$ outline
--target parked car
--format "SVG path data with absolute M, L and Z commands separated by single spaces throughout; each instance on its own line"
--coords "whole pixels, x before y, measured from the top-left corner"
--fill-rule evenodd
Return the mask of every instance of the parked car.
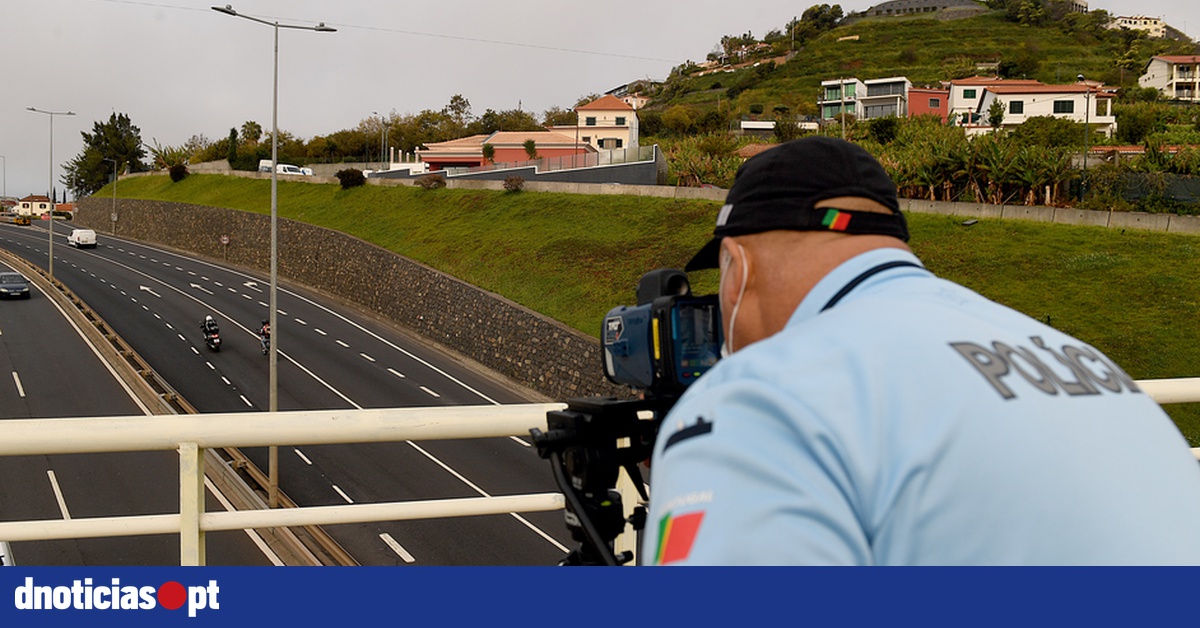
M 68 244 L 77 248 L 95 248 L 97 244 L 95 231 L 90 229 L 75 229 L 67 237 Z
M 0 271 L 0 297 L 5 298 L 30 298 L 31 294 L 28 280 L 20 273 L 8 271 Z

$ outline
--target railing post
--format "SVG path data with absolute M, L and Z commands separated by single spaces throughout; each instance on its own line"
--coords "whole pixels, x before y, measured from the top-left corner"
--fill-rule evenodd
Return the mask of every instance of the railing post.
M 204 465 L 201 448 L 195 443 L 181 443 L 179 447 L 180 463 L 180 566 L 205 566 L 205 537 L 200 525 L 200 517 L 205 508 Z
M 635 507 L 642 504 L 640 496 L 635 485 L 626 470 L 622 468 L 619 472 L 618 479 L 615 489 L 621 494 L 624 511 L 623 515 L 628 520 L 633 513 Z M 623 531 L 614 541 L 614 554 L 619 555 L 624 551 L 630 551 L 633 558 L 625 566 L 633 566 L 637 564 L 638 548 L 638 535 L 630 526 L 626 526 Z

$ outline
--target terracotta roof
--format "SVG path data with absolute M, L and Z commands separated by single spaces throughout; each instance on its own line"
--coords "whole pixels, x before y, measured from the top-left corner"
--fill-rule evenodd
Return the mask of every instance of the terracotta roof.
M 1101 92 L 1086 85 L 1075 84 L 1071 85 L 1041 85 L 1015 86 L 987 86 L 986 89 L 996 94 L 1016 94 L 1085 93 L 1090 92 L 1099 97 L 1111 98 L 1112 94 Z
M 585 105 L 576 108 L 576 111 L 593 110 L 627 110 L 632 111 L 633 107 L 614 96 L 608 94 Z
M 1023 79 L 1004 79 L 997 77 L 988 77 L 976 76 L 962 79 L 951 80 L 949 84 L 956 85 L 1038 85 L 1042 84 L 1040 81 Z
M 1160 59 L 1172 63 L 1200 63 L 1200 56 L 1194 55 L 1185 56 L 1179 55 L 1173 56 L 1156 56 L 1155 59 Z
M 542 145 L 553 144 L 575 144 L 576 140 L 573 136 L 551 131 L 498 131 L 488 138 L 487 143 L 495 145 L 519 145 L 530 139 L 534 140 L 536 144 Z
M 20 199 L 21 202 L 50 202 L 49 197 L 42 195 L 31 195 Z
M 486 134 L 479 134 L 446 141 L 426 144 L 426 149 L 431 150 L 448 150 L 468 148 L 482 145 L 490 135 Z

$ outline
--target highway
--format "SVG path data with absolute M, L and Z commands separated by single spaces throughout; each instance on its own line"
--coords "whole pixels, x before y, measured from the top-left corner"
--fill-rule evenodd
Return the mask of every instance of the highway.
M 41 417 L 106 416 L 149 414 L 147 409 L 109 367 L 77 327 L 35 286 L 29 299 L 0 301 L 0 410 L 0 420 Z M 10 457 L 0 458 L 0 520 L 32 520 L 178 512 L 178 455 L 171 452 L 133 452 L 106 454 Z M 18 543 L 13 549 L 15 560 L 24 565 L 170 565 L 179 563 L 179 537 L 155 535 L 117 539 L 86 539 Z M 208 536 L 210 552 L 229 565 L 266 565 L 275 564 L 256 532 L 220 532 Z M 208 492 L 208 509 L 220 510 L 226 507 L 222 496 Z
M 253 332 L 267 315 L 268 285 L 266 278 L 100 233 L 97 249 L 77 250 L 65 244 L 71 224 L 58 223 L 55 238 L 55 276 L 100 314 L 149 364 L 201 413 L 259 411 L 268 408 L 268 363 Z M 397 407 L 522 403 L 532 400 L 509 383 L 361 311 L 299 287 L 280 284 L 278 326 L 273 335 L 279 351 L 279 410 Z M 557 491 L 547 462 L 539 458 L 524 438 L 414 443 L 387 443 L 308 447 L 279 446 L 280 489 L 302 506 L 516 494 Z M 362 565 L 554 565 L 572 545 L 559 512 L 439 520 L 334 526 L 326 530 Z M 41 220 L 31 227 L 0 225 L 0 246 L 46 268 L 47 237 Z M 204 347 L 199 328 L 204 315 L 212 315 L 220 323 L 223 345 L 218 353 Z M 82 416 L 132 413 L 102 401 L 66 413 Z M 268 465 L 266 448 L 243 451 L 263 470 Z M 63 351 L 62 356 L 77 356 L 79 351 Z

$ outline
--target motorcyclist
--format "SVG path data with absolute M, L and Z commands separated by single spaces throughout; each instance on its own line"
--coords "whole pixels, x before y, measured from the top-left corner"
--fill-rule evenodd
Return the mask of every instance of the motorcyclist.
M 269 320 L 263 318 L 258 333 L 264 355 L 268 350 L 270 339 L 270 325 Z
M 211 315 L 207 315 L 202 323 L 202 328 L 206 340 L 210 337 L 219 333 L 219 327 L 217 323 Z

